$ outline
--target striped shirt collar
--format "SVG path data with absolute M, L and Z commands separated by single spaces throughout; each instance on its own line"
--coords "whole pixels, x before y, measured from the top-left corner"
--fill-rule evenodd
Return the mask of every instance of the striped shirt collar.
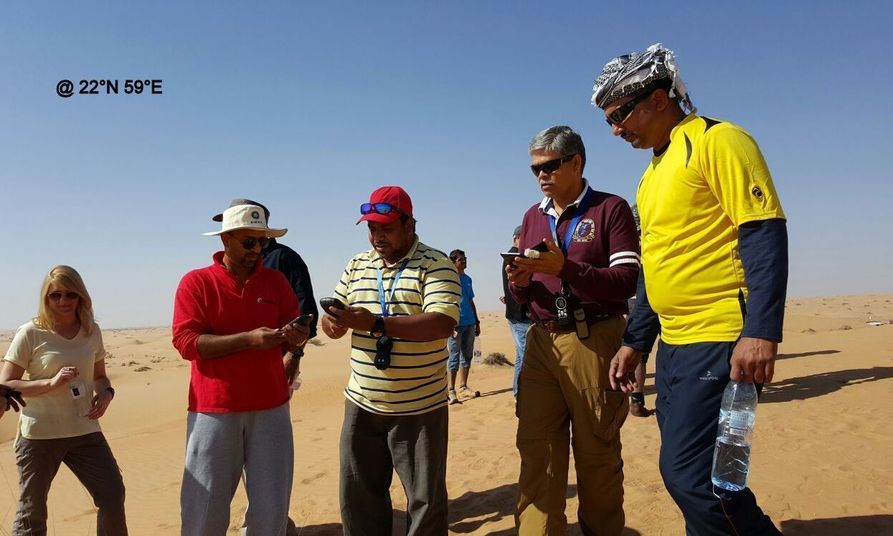
M 549 214 L 557 218 L 559 217 L 553 206 L 553 200 L 549 197 L 544 197 L 539 206 L 540 211 L 545 214 Z M 564 209 L 566 210 L 569 208 L 579 206 L 589 189 L 589 185 L 587 179 L 583 178 L 583 188 L 579 196 Z
M 396 268 L 405 260 L 411 260 L 416 254 L 419 244 L 419 238 L 416 234 L 413 244 L 405 255 L 392 264 L 387 263 L 374 248 L 369 251 L 369 264 L 380 261 L 383 268 Z

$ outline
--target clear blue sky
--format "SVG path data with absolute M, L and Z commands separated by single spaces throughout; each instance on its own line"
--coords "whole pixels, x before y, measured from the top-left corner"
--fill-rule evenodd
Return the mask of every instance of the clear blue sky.
M 15 328 L 35 314 L 41 277 L 55 264 L 71 264 L 85 276 L 102 327 L 169 325 L 175 287 L 185 271 L 207 264 L 219 241 L 200 234 L 215 228 L 209 218 L 238 196 L 264 201 L 273 212 L 271 224 L 291 229 L 283 241 L 298 250 L 309 264 L 317 295 L 329 295 L 347 259 L 367 246 L 364 228 L 354 226 L 359 206 L 376 186 L 399 183 L 413 195 L 421 240 L 446 251 L 459 247 L 467 252 L 480 310 L 499 310 L 501 257 L 523 212 L 542 197 L 528 167 L 527 143 L 539 129 L 567 123 L 582 133 L 588 152 L 587 176 L 596 188 L 631 198 L 649 156 L 612 137 L 600 114 L 589 105 L 593 78 L 610 58 L 660 42 L 675 51 L 695 103 L 703 114 L 741 124 L 756 137 L 769 163 L 790 223 L 791 257 L 789 296 L 892 291 L 893 182 L 890 173 L 893 73 L 887 55 L 891 8 L 888 2 L 452 2 L 142 2 L 3 2 L 0 10 L 0 177 L 5 247 L 0 256 L 0 328 Z M 64 79 L 162 78 L 164 95 L 77 95 L 65 100 L 55 94 L 56 81 Z

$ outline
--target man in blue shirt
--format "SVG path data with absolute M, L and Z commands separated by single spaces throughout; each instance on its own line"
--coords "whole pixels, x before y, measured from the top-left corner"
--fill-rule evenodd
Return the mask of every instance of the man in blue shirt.
M 480 324 L 473 299 L 474 295 L 471 278 L 465 272 L 467 265 L 467 258 L 464 251 L 456 249 L 451 252 L 449 256 L 459 274 L 461 286 L 460 318 L 453 335 L 448 340 L 449 354 L 448 366 L 449 376 L 449 390 L 448 394 L 450 404 L 456 404 L 461 403 L 461 399 L 469 399 L 479 397 L 481 392 L 472 390 L 467 385 L 474 349 L 474 343 L 475 337 L 480 335 Z

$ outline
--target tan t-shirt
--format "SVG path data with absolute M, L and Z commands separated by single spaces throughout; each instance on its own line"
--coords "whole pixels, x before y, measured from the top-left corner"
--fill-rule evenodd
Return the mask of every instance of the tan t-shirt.
M 50 330 L 41 328 L 29 321 L 18 329 L 4 359 L 26 370 L 26 380 L 51 379 L 63 366 L 76 366 L 79 372 L 78 379 L 84 382 L 88 399 L 93 399 L 93 373 L 95 363 L 103 361 L 106 355 L 99 327 L 95 325 L 91 335 L 87 336 L 83 329 L 72 339 L 67 339 Z M 40 395 L 26 397 L 27 406 L 22 407 L 19 424 L 21 436 L 30 439 L 48 439 L 74 437 L 100 431 L 99 422 L 79 415 L 69 384 Z

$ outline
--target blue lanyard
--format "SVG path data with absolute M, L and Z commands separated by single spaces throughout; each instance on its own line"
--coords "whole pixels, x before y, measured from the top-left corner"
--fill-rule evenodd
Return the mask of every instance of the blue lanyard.
M 559 240 L 557 232 L 556 218 L 551 214 L 549 214 L 551 231 L 556 243 L 560 246 L 566 258 L 572 238 L 578 224 L 587 207 L 586 206 L 592 190 L 587 187 L 587 192 L 576 208 L 577 215 L 571 221 L 565 236 L 563 242 Z
M 390 290 L 390 295 L 386 300 L 383 282 L 383 277 L 381 268 L 377 268 L 377 280 L 378 284 L 379 298 L 382 314 L 385 317 L 389 316 L 388 305 L 393 299 L 399 281 L 403 271 L 409 262 L 409 259 L 405 259 L 401 265 L 394 280 Z

